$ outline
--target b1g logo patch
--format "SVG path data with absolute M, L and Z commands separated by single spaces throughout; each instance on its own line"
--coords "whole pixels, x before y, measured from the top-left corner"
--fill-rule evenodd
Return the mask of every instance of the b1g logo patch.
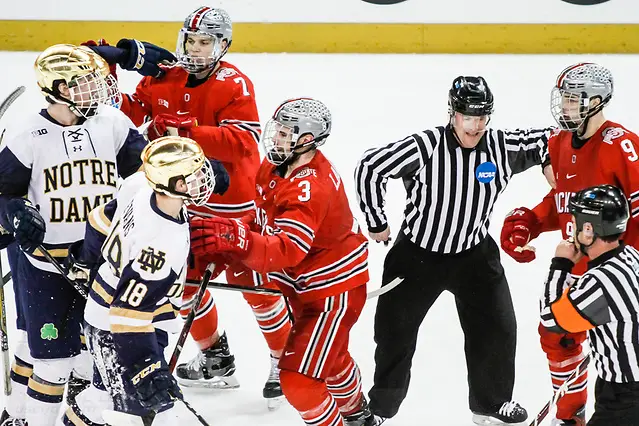
M 489 183 L 495 178 L 497 169 L 495 164 L 491 162 L 484 162 L 477 167 L 475 171 L 475 175 L 477 180 L 481 183 Z

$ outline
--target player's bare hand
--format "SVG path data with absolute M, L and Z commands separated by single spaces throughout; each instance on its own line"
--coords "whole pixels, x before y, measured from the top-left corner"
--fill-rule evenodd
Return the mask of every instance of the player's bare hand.
M 389 226 L 387 226 L 386 229 L 380 232 L 373 232 L 369 231 L 369 235 L 371 239 L 372 239 L 378 243 L 382 242 L 387 246 L 392 240 L 390 236 L 391 231 Z
M 543 168 L 543 173 L 546 179 L 550 186 L 554 189 L 556 189 L 556 184 L 554 172 L 552 166 L 550 164 Z
M 571 238 L 568 240 L 562 240 L 557 247 L 555 253 L 555 257 L 565 258 L 572 261 L 575 264 L 579 262 L 583 256 L 581 252 L 575 245 Z

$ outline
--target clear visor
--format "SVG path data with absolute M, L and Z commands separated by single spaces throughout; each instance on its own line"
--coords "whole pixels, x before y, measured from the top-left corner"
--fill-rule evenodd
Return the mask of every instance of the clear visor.
M 562 130 L 576 131 L 584 122 L 587 117 L 589 109 L 588 100 L 580 93 L 576 93 L 554 87 L 552 91 L 551 96 L 551 112 L 555 120 Z
M 68 83 L 71 101 L 75 105 L 71 108 L 78 114 L 86 118 L 95 115 L 99 106 L 102 105 L 120 106 L 122 99 L 118 86 L 112 75 L 105 76 L 98 70 L 91 73 L 75 78 Z
M 275 165 L 279 165 L 283 163 L 292 155 L 299 136 L 292 127 L 283 124 L 271 118 L 266 125 L 261 138 L 263 148 L 269 162 Z
M 466 115 L 456 112 L 455 114 L 464 131 L 471 134 L 476 133 L 481 133 L 485 131 L 488 123 L 490 119 L 490 115 L 478 116 L 472 116 Z
M 209 161 L 207 159 L 202 168 L 196 172 L 188 176 L 185 180 L 187 188 L 187 203 L 199 206 L 203 205 L 208 201 L 214 190 L 215 186 L 215 176 Z
M 182 28 L 179 32 L 176 49 L 176 54 L 178 61 L 178 65 L 185 69 L 188 73 L 197 73 L 214 66 L 224 54 L 221 46 L 221 42 L 217 37 L 198 31 L 192 31 Z

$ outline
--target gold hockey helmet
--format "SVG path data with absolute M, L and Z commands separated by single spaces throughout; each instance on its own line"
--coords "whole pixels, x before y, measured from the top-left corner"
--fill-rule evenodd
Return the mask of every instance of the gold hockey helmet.
M 104 59 L 87 47 L 68 44 L 60 44 L 49 47 L 36 58 L 34 65 L 38 85 L 49 102 L 66 104 L 78 116 L 87 118 L 96 114 L 99 105 L 104 104 L 119 107 L 122 99 L 115 78 L 110 74 L 108 65 Z M 59 87 L 60 83 L 65 83 L 69 90 L 69 94 L 63 97 Z
M 170 196 L 184 199 L 188 202 L 199 206 L 205 203 L 213 192 L 215 184 L 215 178 L 210 164 L 200 146 L 194 140 L 177 136 L 167 136 L 155 140 L 147 145 L 141 155 L 147 180 L 155 190 Z M 180 178 L 184 180 L 187 188 L 186 192 L 176 191 L 176 184 Z

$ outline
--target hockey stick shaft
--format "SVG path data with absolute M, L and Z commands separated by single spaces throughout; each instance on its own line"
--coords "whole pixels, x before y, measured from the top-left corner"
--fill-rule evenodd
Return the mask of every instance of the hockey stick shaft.
M 211 263 L 207 266 L 202 279 L 199 284 L 199 288 L 190 310 L 185 321 L 169 363 L 169 370 L 172 374 L 176 366 L 184 345 L 189 333 L 196 314 L 197 309 L 200 305 L 206 292 L 210 280 L 216 264 Z
M 280 296 L 282 295 L 281 291 L 275 289 L 260 287 L 254 287 L 231 284 L 216 282 L 211 282 L 208 284 L 208 288 L 217 289 L 235 291 L 246 293 L 264 294 L 276 296 Z M 370 291 L 367 295 L 367 300 L 376 298 L 392 290 L 405 280 L 401 277 L 397 277 L 387 284 L 374 291 Z M 199 286 L 200 282 L 191 280 L 187 280 L 185 285 L 190 286 Z
M 60 263 L 41 245 L 38 248 L 38 249 L 49 263 L 53 266 L 72 287 L 85 299 L 89 298 L 88 297 L 88 289 L 80 284 L 70 279 L 66 274 L 66 272 Z
M 3 382 L 4 395 L 9 396 L 12 392 L 12 387 L 10 377 L 11 365 L 8 338 L 8 333 L 6 313 L 6 308 L 4 286 L 4 282 L 0 289 L 0 307 L 1 311 L 0 316 L 0 348 L 2 352 Z M 2 271 L 1 260 L 0 263 L 0 276 L 3 276 Z
M 530 424 L 529 426 L 538 426 L 544 420 L 561 397 L 568 389 L 571 384 L 587 370 L 590 360 L 590 354 L 587 354 L 585 357 L 559 388 L 554 392 L 553 396 L 540 411 L 534 420 Z
M 198 420 L 203 426 L 210 426 L 210 424 L 190 405 L 191 404 L 186 401 L 187 400 L 181 399 L 181 401 L 184 405 Z

